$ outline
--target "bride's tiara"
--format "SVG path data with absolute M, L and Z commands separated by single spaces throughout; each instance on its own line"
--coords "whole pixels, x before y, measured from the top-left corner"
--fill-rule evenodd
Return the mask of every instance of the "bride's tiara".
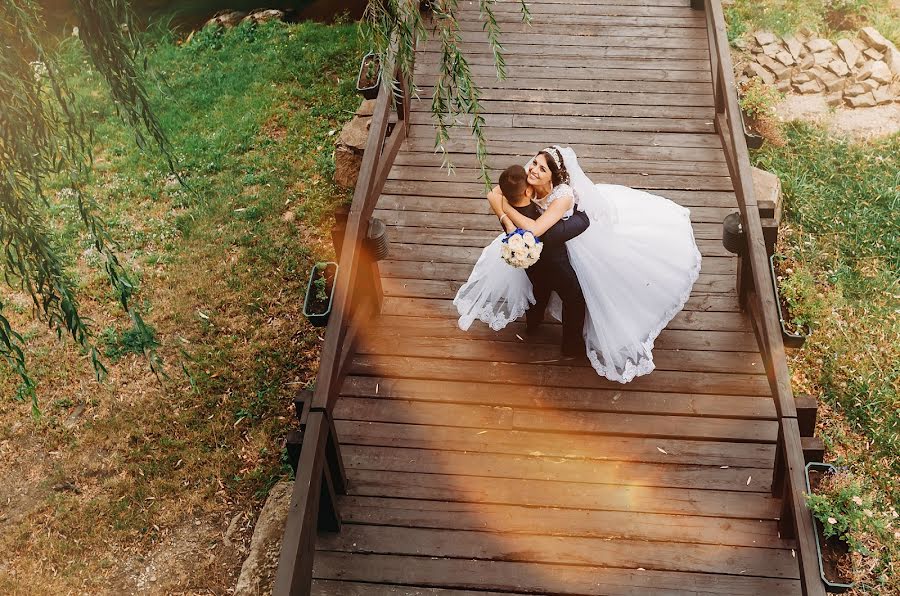
M 544 149 L 540 152 L 546 154 L 550 156 L 554 162 L 556 166 L 558 171 L 564 171 L 565 169 L 563 163 L 562 157 L 560 152 L 558 146 L 552 146 Z

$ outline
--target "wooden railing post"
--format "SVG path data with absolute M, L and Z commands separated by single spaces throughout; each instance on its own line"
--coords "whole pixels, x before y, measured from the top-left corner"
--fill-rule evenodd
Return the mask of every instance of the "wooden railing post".
M 323 451 L 327 440 L 327 431 L 320 412 L 312 412 L 309 417 L 300 454 L 285 531 L 283 538 L 273 593 L 277 596 L 305 596 L 310 594 L 313 562 L 321 498 L 324 463 Z
M 745 254 L 739 256 L 737 264 L 736 287 L 737 294 L 740 307 L 743 311 L 748 311 L 748 301 L 752 288 L 752 275 L 749 261 Z
M 332 414 L 357 339 L 370 318 L 380 312 L 382 295 L 381 276 L 366 239 L 369 221 L 398 151 L 409 130 L 410 98 L 410 83 L 401 76 L 399 80 L 399 98 L 392 92 L 381 92 L 377 100 L 350 211 L 337 209 L 332 237 L 339 264 L 331 315 L 320 357 L 320 364 L 314 392 L 303 391 L 294 401 L 300 429 L 289 434 L 288 449 L 295 471 L 295 480 L 279 560 L 274 589 L 275 596 L 306 596 L 311 592 L 313 562 L 318 529 L 336 531 L 342 527 L 337 495 L 346 494 L 347 480 Z M 391 108 L 396 110 L 398 124 L 388 132 Z
M 748 151 L 744 138 L 723 11 L 720 0 L 707 0 L 705 11 L 715 99 L 715 122 L 740 210 L 746 245 L 738 264 L 738 290 L 742 307 L 746 307 L 758 339 L 777 413 L 779 424 L 772 483 L 772 494 L 782 498 L 780 522 L 782 536 L 796 536 L 801 585 L 804 596 L 819 596 L 825 593 L 817 568 L 812 519 L 805 500 L 805 453 L 798 420 L 798 412 L 790 385 L 790 379 L 777 314 L 773 283 L 769 274 L 768 254 L 774 244 L 772 222 L 763 222 L 754 189 Z M 702 3 L 692 0 L 692 8 L 696 8 Z M 817 445 L 806 445 L 811 450 Z
M 814 436 L 817 418 L 817 413 L 818 405 L 815 397 L 808 395 L 797 395 L 795 399 L 797 410 L 797 418 L 800 435 L 802 437 L 810 437 Z

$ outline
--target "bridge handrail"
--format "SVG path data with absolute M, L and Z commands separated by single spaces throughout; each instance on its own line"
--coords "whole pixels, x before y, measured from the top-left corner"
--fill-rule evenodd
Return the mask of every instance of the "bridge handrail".
M 721 139 L 741 216 L 746 245 L 741 259 L 739 277 L 744 279 L 738 289 L 742 303 L 747 305 L 761 349 L 779 420 L 779 431 L 772 489 L 773 494 L 782 497 L 781 533 L 783 537 L 794 537 L 797 541 L 801 583 L 804 595 L 825 595 L 818 568 L 813 524 L 805 499 L 805 465 L 795 405 L 775 301 L 775 289 L 768 271 L 768 260 L 760 217 L 753 186 L 748 150 L 743 134 L 743 128 L 721 0 L 705 0 L 705 10 L 715 102 L 715 125 Z M 692 0 L 692 7 L 701 3 Z
M 396 89 L 382 88 L 376 100 L 359 174 L 341 245 L 331 313 L 325 335 L 314 392 L 309 400 L 298 407 L 302 436 L 300 452 L 273 592 L 277 596 L 309 595 L 311 587 L 316 538 L 320 525 L 336 531 L 340 528 L 340 518 L 335 495 L 345 491 L 345 481 L 338 439 L 335 433 L 332 412 L 346 373 L 354 342 L 360 331 L 380 309 L 381 296 L 380 277 L 377 265 L 366 242 L 369 221 L 399 149 L 409 131 L 410 85 L 398 71 L 395 75 Z M 392 111 L 396 113 L 396 123 L 390 123 Z M 394 126 L 388 135 L 389 125 Z

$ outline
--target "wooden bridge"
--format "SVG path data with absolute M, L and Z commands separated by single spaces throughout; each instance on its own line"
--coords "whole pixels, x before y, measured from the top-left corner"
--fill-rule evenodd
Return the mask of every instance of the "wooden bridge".
M 534 24 L 522 25 L 518 0 L 496 2 L 510 79 L 498 83 L 476 2 L 461 2 L 459 19 L 464 49 L 479 83 L 493 171 L 525 161 L 548 143 L 572 145 L 591 179 L 646 189 L 689 207 L 704 266 L 690 301 L 655 343 L 656 372 L 625 385 L 607 382 L 588 368 L 559 362 L 559 325 L 547 324 L 541 336 L 526 340 L 521 322 L 498 333 L 477 325 L 467 333 L 458 330 L 452 299 L 484 246 L 500 231 L 477 177 L 474 142 L 463 127 L 448 145 L 457 172 L 449 177 L 435 151 L 428 96 L 436 80 L 439 56 L 434 40 L 418 48 L 415 75 L 423 100 L 380 94 L 360 177 L 343 237 L 334 313 L 328 329 L 316 391 L 297 402 L 302 430 L 292 438 L 300 460 L 274 593 L 280 594 L 387 595 L 562 594 L 821 594 L 811 522 L 803 500 L 802 426 L 791 391 L 767 265 L 765 244 L 743 139 L 719 0 L 692 9 L 691 0 L 528 0 Z M 392 249 L 387 260 L 374 263 L 361 240 L 372 214 L 386 222 Z M 748 247 L 737 257 L 722 248 L 722 218 L 740 209 Z

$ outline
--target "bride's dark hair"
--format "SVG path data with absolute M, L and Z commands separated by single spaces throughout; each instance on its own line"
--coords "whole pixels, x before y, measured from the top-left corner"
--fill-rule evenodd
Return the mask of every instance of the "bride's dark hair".
M 542 150 L 537 154 L 544 156 L 551 174 L 551 180 L 553 187 L 563 184 L 569 184 L 569 176 L 566 170 L 562 156 L 558 149 L 552 148 L 554 155 L 551 155 L 548 151 Z M 560 165 L 558 168 L 557 161 Z

